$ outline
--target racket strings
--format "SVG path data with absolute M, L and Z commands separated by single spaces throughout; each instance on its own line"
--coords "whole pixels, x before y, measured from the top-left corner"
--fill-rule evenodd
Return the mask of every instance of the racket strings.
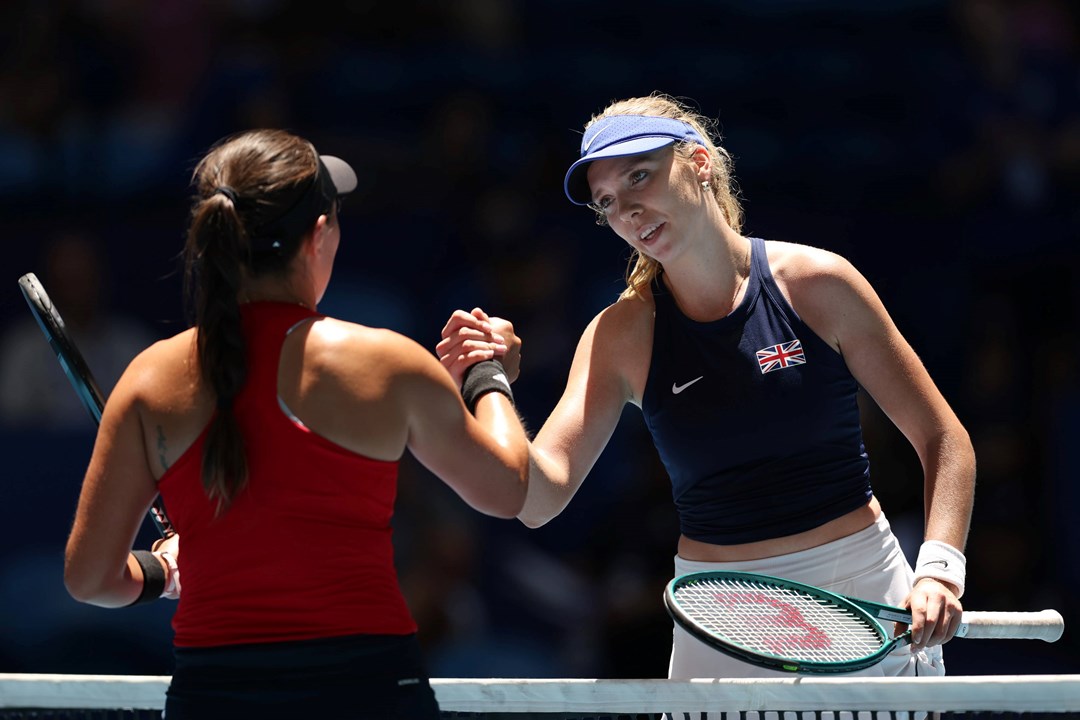
M 693 582 L 676 590 L 675 596 L 681 609 L 697 623 L 719 638 L 757 653 L 809 662 L 842 662 L 864 658 L 880 650 L 885 642 L 877 627 L 859 615 L 824 598 L 819 598 L 797 590 L 750 581 L 713 579 Z

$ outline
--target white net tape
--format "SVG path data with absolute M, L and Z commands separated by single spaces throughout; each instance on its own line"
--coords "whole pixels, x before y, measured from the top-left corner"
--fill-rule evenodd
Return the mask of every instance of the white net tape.
M 907 711 L 1023 713 L 1080 713 L 1080 675 L 1030 675 L 905 678 L 826 677 L 808 676 L 772 679 L 629 680 L 584 679 L 432 679 L 441 710 L 452 713 L 509 714 L 517 713 L 640 714 L 699 712 L 738 714 L 750 711 Z M 165 676 L 129 676 L 0 674 L 0 716 L 5 708 L 132 708 L 161 709 L 169 679 Z

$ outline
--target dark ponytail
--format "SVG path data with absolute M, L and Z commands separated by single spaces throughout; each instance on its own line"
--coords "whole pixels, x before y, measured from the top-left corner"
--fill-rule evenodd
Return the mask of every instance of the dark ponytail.
M 201 373 L 215 395 L 216 410 L 207 434 L 202 465 L 203 485 L 208 497 L 216 503 L 219 512 L 223 511 L 247 482 L 247 465 L 243 438 L 232 406 L 246 379 L 245 350 L 238 299 L 244 267 L 248 265 L 250 252 L 246 236 L 234 203 L 226 193 L 216 192 L 196 207 L 189 232 L 189 250 L 186 272 L 188 296 L 194 302 L 197 331 L 197 348 Z
M 317 155 L 310 143 L 282 131 L 256 131 L 231 138 L 214 148 L 196 167 L 195 180 L 198 192 L 193 208 L 185 249 L 185 297 L 194 311 L 200 376 L 214 394 L 217 409 L 208 428 L 202 461 L 202 482 L 208 498 L 216 504 L 217 513 L 224 512 L 249 481 L 244 438 L 232 406 L 247 378 L 246 352 L 240 310 L 240 295 L 245 278 L 271 273 L 283 275 L 299 247 L 300 237 L 291 237 L 268 248 L 254 247 L 248 227 L 258 228 L 264 217 L 277 211 L 277 199 L 293 190 L 299 184 L 310 182 L 317 169 Z

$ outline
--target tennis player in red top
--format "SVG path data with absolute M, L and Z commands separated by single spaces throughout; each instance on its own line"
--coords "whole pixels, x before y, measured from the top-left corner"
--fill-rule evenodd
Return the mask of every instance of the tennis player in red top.
M 66 550 L 65 582 L 73 598 L 104 607 L 121 607 L 162 597 L 180 597 L 174 625 L 176 666 L 165 705 L 168 719 L 242 717 L 438 718 L 438 709 L 417 647 L 415 623 L 402 597 L 394 567 L 391 528 L 399 459 L 407 449 L 477 511 L 510 519 L 523 508 L 528 472 L 527 441 L 497 359 L 498 336 L 469 356 L 480 362 L 459 388 L 432 354 L 400 334 L 329 318 L 315 310 L 330 280 L 339 240 L 338 198 L 356 188 L 356 174 L 342 159 L 319 155 L 308 141 L 282 131 L 262 130 L 233 136 L 217 144 L 195 168 L 196 191 L 185 250 L 188 296 L 194 303 L 194 327 L 148 348 L 131 363 L 107 402 Z M 159 492 L 177 533 L 151 552 L 131 549 L 142 520 Z

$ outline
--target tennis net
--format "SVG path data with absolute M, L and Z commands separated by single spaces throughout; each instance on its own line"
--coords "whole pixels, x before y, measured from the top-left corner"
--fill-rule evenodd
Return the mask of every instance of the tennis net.
M 486 720 L 652 720 L 667 715 L 672 718 L 697 717 L 713 720 L 911 720 L 932 713 L 941 718 L 985 719 L 1022 718 L 1061 718 L 1080 716 L 1080 675 L 1027 675 L 912 678 L 854 678 L 799 676 L 773 679 L 623 680 L 587 679 L 432 679 L 444 717 Z M 0 720 L 136 720 L 159 718 L 169 677 L 155 676 L 0 674 Z

